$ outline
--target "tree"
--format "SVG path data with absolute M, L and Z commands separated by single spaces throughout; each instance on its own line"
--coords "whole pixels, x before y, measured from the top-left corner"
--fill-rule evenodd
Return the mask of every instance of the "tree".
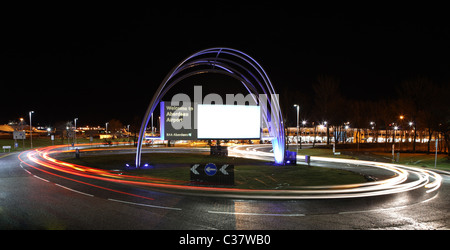
M 351 107 L 350 114 L 350 119 L 352 122 L 352 126 L 357 129 L 356 140 L 358 147 L 358 151 L 359 149 L 359 145 L 361 142 L 361 129 L 367 130 L 366 129 L 369 123 L 370 117 L 369 119 L 370 113 L 369 106 L 368 102 L 364 101 L 349 101 L 347 106 Z
M 345 101 L 340 92 L 339 87 L 340 82 L 338 78 L 324 75 L 320 75 L 317 79 L 317 84 L 313 85 L 313 88 L 315 93 L 314 104 L 315 105 L 313 109 L 315 118 L 321 125 L 325 120 L 327 123 L 327 146 L 330 142 L 329 131 L 329 127 L 332 126 L 336 127 L 341 125 L 345 121 L 344 111 Z
M 111 119 L 109 122 L 108 126 L 109 132 L 110 130 L 113 136 L 113 137 L 117 137 L 117 136 L 124 127 L 124 125 L 119 120 L 115 119 Z
M 134 116 L 132 121 L 130 125 L 130 133 L 133 134 L 133 138 L 134 146 L 137 146 L 137 135 L 139 132 L 142 120 L 138 116 Z
M 437 128 L 439 133 L 441 133 L 442 137 L 443 137 L 449 158 L 450 158 L 450 97 L 449 99 L 450 91 L 450 86 L 447 84 L 440 88 L 439 89 L 437 98 L 436 98 L 439 105 L 436 106 L 437 110 L 437 113 L 440 114 L 439 117 L 439 123 Z
M 425 116 L 427 116 L 428 108 L 429 101 L 431 97 L 429 92 L 433 92 L 434 86 L 431 80 L 427 78 L 422 76 L 416 77 L 402 82 L 399 89 L 397 89 L 400 98 L 399 103 L 400 109 L 403 110 L 403 113 L 408 114 L 410 120 L 414 125 L 413 152 L 416 150 L 416 146 L 417 130 L 430 125 Z

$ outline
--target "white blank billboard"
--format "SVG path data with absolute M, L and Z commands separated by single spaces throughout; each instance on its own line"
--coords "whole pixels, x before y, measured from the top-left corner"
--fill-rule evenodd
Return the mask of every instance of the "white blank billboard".
M 261 115 L 259 106 L 231 105 L 213 105 L 199 104 L 197 108 L 197 132 L 198 139 L 255 139 L 260 138 L 260 133 Z

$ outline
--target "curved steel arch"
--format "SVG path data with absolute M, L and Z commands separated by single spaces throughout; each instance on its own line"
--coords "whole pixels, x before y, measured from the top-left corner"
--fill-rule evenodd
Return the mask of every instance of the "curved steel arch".
M 171 70 L 166 76 L 155 93 L 148 107 L 141 125 L 140 130 L 136 154 L 136 167 L 140 168 L 141 162 L 142 143 L 145 136 L 145 131 L 151 116 L 156 107 L 168 91 L 181 80 L 195 75 L 209 73 L 216 73 L 230 76 L 238 80 L 245 86 L 247 90 L 257 98 L 255 102 L 261 105 L 261 100 L 259 94 L 265 95 L 268 106 L 260 106 L 263 110 L 263 119 L 269 131 L 269 135 L 273 138 L 272 142 L 275 162 L 279 164 L 284 164 L 285 152 L 285 143 L 284 128 L 281 110 L 279 104 L 278 96 L 266 72 L 258 62 L 245 53 L 235 49 L 229 48 L 211 48 L 199 51 L 187 57 Z

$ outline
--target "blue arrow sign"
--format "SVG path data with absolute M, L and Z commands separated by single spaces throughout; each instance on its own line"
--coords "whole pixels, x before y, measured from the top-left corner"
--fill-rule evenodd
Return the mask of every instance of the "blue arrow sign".
M 208 163 L 205 167 L 204 169 L 205 173 L 209 176 L 212 176 L 216 174 L 217 170 L 217 169 L 216 165 L 212 163 Z

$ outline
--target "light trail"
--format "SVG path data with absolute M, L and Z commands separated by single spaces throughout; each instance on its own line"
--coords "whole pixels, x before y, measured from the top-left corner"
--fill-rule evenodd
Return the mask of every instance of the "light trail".
M 367 197 L 400 193 L 423 188 L 429 193 L 438 190 L 443 178 L 438 174 L 428 170 L 395 164 L 336 158 L 314 157 L 314 161 L 360 165 L 386 170 L 392 172 L 392 177 L 384 180 L 346 185 L 304 186 L 294 190 L 254 189 L 249 189 L 222 187 L 187 186 L 188 182 L 176 180 L 128 175 L 121 173 L 74 164 L 57 160 L 51 155 L 70 151 L 64 150 L 65 145 L 57 145 L 24 152 L 18 156 L 20 161 L 30 167 L 58 177 L 71 180 L 88 185 L 113 191 L 125 193 L 117 190 L 113 190 L 53 173 L 52 171 L 56 171 L 71 175 L 87 178 L 124 184 L 151 187 L 163 191 L 175 191 L 180 193 L 201 196 L 210 196 L 232 198 L 271 199 L 326 199 L 349 198 Z M 257 148 L 262 146 L 234 146 L 229 148 L 229 156 L 250 158 L 262 160 L 273 160 L 273 153 L 258 151 Z M 36 167 L 25 162 L 22 158 L 27 158 L 41 167 Z M 91 144 L 84 144 L 76 146 L 88 147 L 93 145 Z M 298 156 L 296 160 L 301 161 L 303 156 Z M 175 152 L 165 150 L 159 152 Z

